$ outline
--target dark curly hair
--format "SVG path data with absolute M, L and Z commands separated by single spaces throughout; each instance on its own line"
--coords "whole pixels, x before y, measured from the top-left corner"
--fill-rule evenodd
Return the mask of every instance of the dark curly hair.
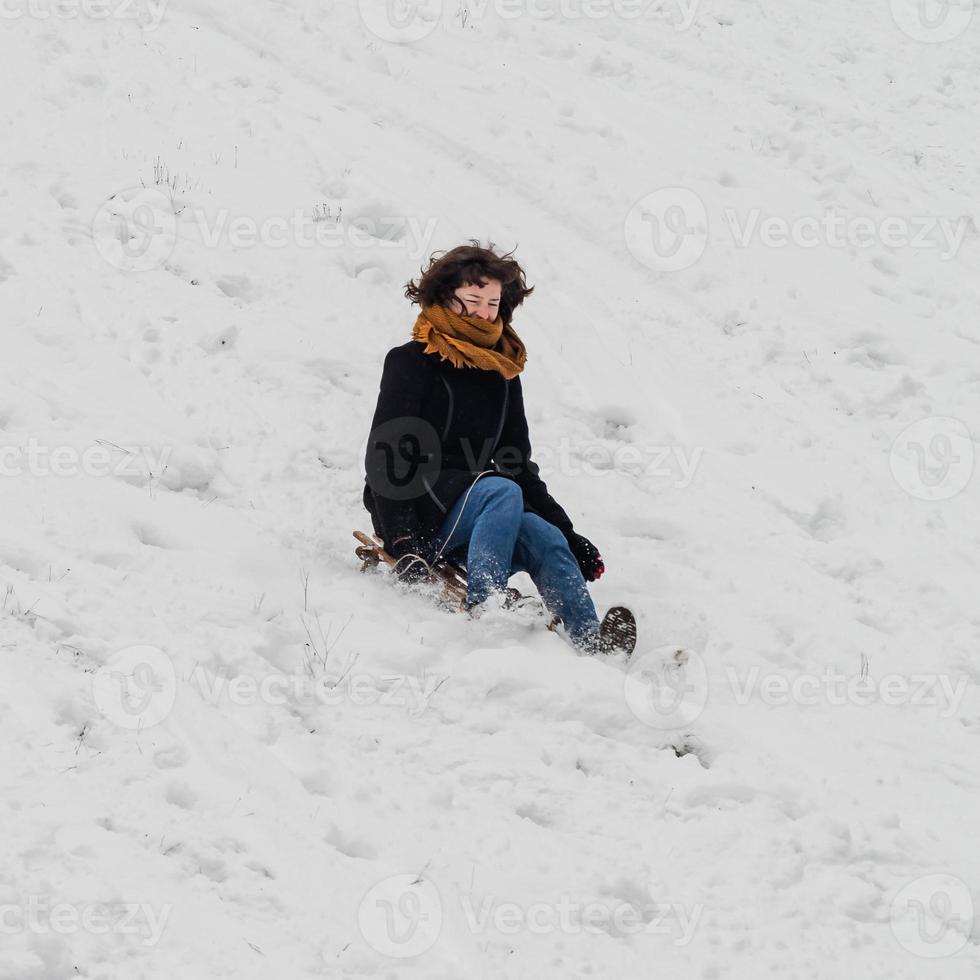
M 418 281 L 412 280 L 405 285 L 405 297 L 421 306 L 450 306 L 456 289 L 465 285 L 483 286 L 488 280 L 498 280 L 502 284 L 499 314 L 505 325 L 510 325 L 514 311 L 535 288 L 526 286 L 525 272 L 512 256 L 514 251 L 498 255 L 492 242 L 484 249 L 476 239 L 471 239 L 469 244 L 456 247 L 442 254 L 433 252 L 428 268 L 424 269 Z

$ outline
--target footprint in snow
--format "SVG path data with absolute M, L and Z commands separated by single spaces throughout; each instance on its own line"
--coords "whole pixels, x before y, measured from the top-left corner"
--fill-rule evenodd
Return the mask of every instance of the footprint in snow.
M 240 300 L 245 303 L 253 303 L 259 296 L 259 290 L 247 276 L 230 275 L 217 278 L 216 284 L 222 293 L 229 298 Z
M 183 809 L 189 810 L 193 810 L 198 801 L 198 796 L 188 784 L 180 781 L 173 781 L 168 786 L 165 792 L 165 800 L 169 803 Z

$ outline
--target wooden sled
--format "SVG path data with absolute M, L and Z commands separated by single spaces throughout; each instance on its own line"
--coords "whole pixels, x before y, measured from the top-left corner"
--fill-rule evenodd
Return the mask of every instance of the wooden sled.
M 466 611 L 466 580 L 464 571 L 453 563 L 440 559 L 430 567 L 437 582 L 443 589 L 443 598 L 450 607 L 457 611 Z M 352 534 L 361 544 L 355 548 L 355 553 L 362 561 L 361 572 L 376 568 L 382 563 L 392 568 L 397 564 L 396 560 L 384 550 L 383 543 L 377 536 L 370 536 L 356 529 Z
M 467 583 L 465 570 L 451 561 L 441 558 L 430 566 L 434 580 L 442 589 L 441 599 L 454 611 L 462 612 L 466 610 Z M 355 549 L 355 554 L 362 561 L 361 572 L 376 568 L 383 563 L 392 569 L 398 562 L 386 552 L 382 541 L 376 536 L 370 536 L 358 530 L 354 530 L 353 535 L 360 543 Z M 508 588 L 508 598 L 517 605 L 523 600 L 539 602 L 521 594 L 518 590 Z M 549 630 L 555 631 L 561 621 L 557 616 L 550 616 L 545 609 L 543 617 Z

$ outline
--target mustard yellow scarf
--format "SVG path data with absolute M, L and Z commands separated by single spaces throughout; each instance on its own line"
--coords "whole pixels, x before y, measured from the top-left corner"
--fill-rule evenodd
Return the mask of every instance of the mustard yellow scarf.
M 523 343 L 511 326 L 504 326 L 501 317 L 492 322 L 475 317 L 458 314 L 443 306 L 430 306 L 422 308 L 413 329 L 413 339 L 426 344 L 425 353 L 436 353 L 456 367 L 470 367 L 499 372 L 507 381 L 517 376 L 522 370 L 526 361 L 526 351 Z

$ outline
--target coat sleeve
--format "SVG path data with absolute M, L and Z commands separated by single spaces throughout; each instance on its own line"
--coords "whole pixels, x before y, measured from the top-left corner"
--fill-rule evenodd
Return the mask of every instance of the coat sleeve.
M 421 419 L 421 410 L 427 382 L 425 365 L 403 346 L 389 351 L 385 358 L 377 403 L 366 448 L 365 467 L 367 485 L 372 495 L 385 546 L 390 550 L 393 542 L 408 535 L 414 542 L 419 542 L 420 524 L 414 501 L 416 495 L 412 483 L 397 487 L 387 478 L 385 461 L 400 457 L 402 439 L 418 436 L 416 430 L 425 424 Z
M 531 457 L 531 449 L 520 377 L 515 377 L 510 386 L 507 412 L 500 439 L 494 452 L 494 460 L 501 472 L 515 480 L 522 489 L 525 502 L 530 509 L 561 530 L 566 537 L 573 533 L 572 521 L 564 510 L 551 496 L 545 483 L 540 477 L 539 468 Z

